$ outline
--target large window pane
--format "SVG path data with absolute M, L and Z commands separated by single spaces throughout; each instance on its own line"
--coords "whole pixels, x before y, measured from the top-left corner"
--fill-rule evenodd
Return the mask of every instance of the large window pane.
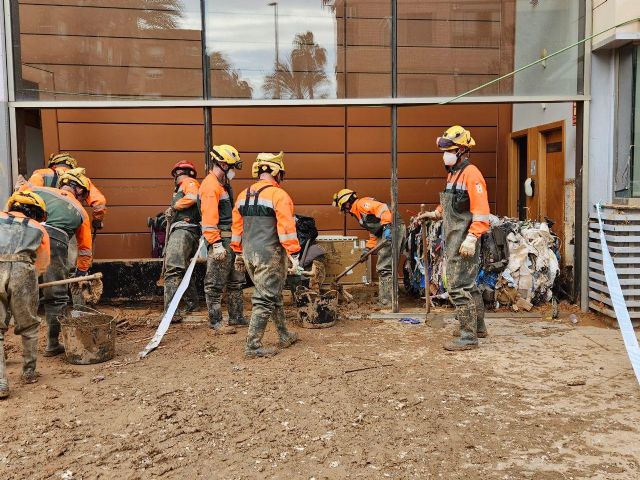
M 287 1 L 249 0 L 241 2 L 229 2 L 218 0 L 207 0 L 207 49 L 211 72 L 211 97 L 216 98 L 238 98 L 307 99 L 390 96 L 390 0 L 295 0 Z
M 399 96 L 452 96 L 461 94 L 482 85 L 578 40 L 580 0 L 470 0 L 464 1 L 428 0 L 398 0 L 398 84 Z M 523 95 L 576 94 L 578 82 L 578 48 L 549 60 L 544 65 L 535 66 L 511 78 L 492 84 L 472 94 L 474 95 Z
M 121 98 L 141 97 L 146 98 L 186 98 L 202 96 L 201 25 L 199 0 L 112 0 L 108 2 L 93 0 L 43 0 L 36 2 L 25 0 L 12 2 L 12 17 L 14 33 L 14 50 L 17 99 L 57 100 Z

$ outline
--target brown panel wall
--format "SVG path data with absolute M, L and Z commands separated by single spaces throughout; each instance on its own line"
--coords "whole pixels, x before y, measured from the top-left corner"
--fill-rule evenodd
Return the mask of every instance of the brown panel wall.
M 245 166 L 234 183 L 235 195 L 251 184 L 250 167 L 258 152 L 284 150 L 287 176 L 284 186 L 293 198 L 298 213 L 315 217 L 319 228 L 324 234 L 355 233 L 361 238 L 368 236 L 351 217 L 346 218 L 330 205 L 332 196 L 339 189 L 347 187 L 357 190 L 361 196 L 372 196 L 384 202 L 390 202 L 390 109 L 386 107 L 349 107 L 255 108 L 214 108 L 212 127 L 214 144 L 232 143 L 240 150 Z M 165 209 L 170 200 L 173 188 L 169 173 L 171 166 L 179 159 L 192 160 L 197 166 L 200 179 L 204 174 L 202 110 L 197 108 L 164 109 L 88 109 L 42 110 L 43 133 L 46 154 L 58 150 L 70 151 L 107 197 L 109 207 L 105 230 L 98 235 L 97 258 L 135 258 L 149 256 L 150 238 L 145 219 Z M 510 107 L 498 105 L 437 105 L 399 108 L 399 210 L 405 220 L 418 211 L 422 202 L 433 208 L 443 187 L 445 174 L 440 153 L 435 146 L 435 138 L 452 124 L 459 123 L 470 128 L 479 146 L 472 158 L 486 176 L 492 211 L 504 206 L 505 182 L 506 143 L 511 127 Z

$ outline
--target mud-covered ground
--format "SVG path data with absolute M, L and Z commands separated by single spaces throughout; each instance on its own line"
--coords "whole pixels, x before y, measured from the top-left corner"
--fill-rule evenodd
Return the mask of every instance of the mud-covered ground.
M 546 479 L 640 479 L 640 392 L 617 330 L 543 319 L 489 319 L 490 336 L 477 351 L 450 354 L 440 348 L 450 329 L 434 330 L 423 325 L 407 325 L 394 320 L 347 320 L 325 330 L 297 330 L 303 341 L 271 359 L 246 360 L 243 356 L 244 330 L 235 335 L 215 336 L 204 324 L 188 323 L 171 327 L 160 348 L 141 362 L 136 358 L 157 325 L 158 312 L 141 309 L 119 309 L 120 325 L 115 360 L 94 366 L 69 365 L 61 358 L 39 358 L 40 383 L 22 386 L 19 381 L 21 355 L 18 338 L 8 333 L 10 399 L 0 402 L 0 479 L 17 479 L 278 478 L 282 479 L 341 478 Z M 265 341 L 275 343 L 272 324 Z

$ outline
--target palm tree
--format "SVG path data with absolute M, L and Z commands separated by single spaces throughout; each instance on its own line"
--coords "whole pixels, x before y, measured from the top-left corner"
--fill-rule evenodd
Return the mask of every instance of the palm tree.
M 263 86 L 266 97 L 277 98 L 277 92 L 280 92 L 281 98 L 296 99 L 308 98 L 313 99 L 318 97 L 317 90 L 328 83 L 328 78 L 324 69 L 327 59 L 326 49 L 316 43 L 312 31 L 296 34 L 293 43 L 293 48 L 287 60 L 278 63 L 274 72 L 266 77 Z M 319 94 L 319 98 L 326 98 L 327 94 Z
M 212 96 L 219 98 L 252 98 L 253 89 L 247 81 L 241 79 L 239 73 L 219 51 L 215 51 L 210 54 L 210 69 L 212 73 Z

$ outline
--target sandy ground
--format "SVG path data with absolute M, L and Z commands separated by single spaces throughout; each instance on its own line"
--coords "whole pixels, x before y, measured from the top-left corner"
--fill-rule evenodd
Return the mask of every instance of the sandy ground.
M 130 308 L 119 313 L 130 319 L 118 333 L 117 357 L 111 362 L 90 366 L 69 365 L 61 358 L 39 360 L 40 381 L 35 385 L 20 385 L 20 340 L 8 334 L 11 398 L 0 403 L 0 479 L 282 478 L 331 478 L 556 479 L 640 479 L 640 389 L 634 377 L 618 330 L 543 319 L 489 319 L 490 336 L 477 351 L 450 354 L 440 348 L 449 331 L 391 321 L 349 320 L 325 330 L 298 330 L 303 341 L 271 359 L 246 360 L 242 355 L 245 330 L 230 336 L 215 336 L 205 325 L 188 323 L 171 327 L 160 348 L 141 362 L 135 358 L 155 329 L 157 313 Z M 271 325 L 265 341 L 276 342 Z

